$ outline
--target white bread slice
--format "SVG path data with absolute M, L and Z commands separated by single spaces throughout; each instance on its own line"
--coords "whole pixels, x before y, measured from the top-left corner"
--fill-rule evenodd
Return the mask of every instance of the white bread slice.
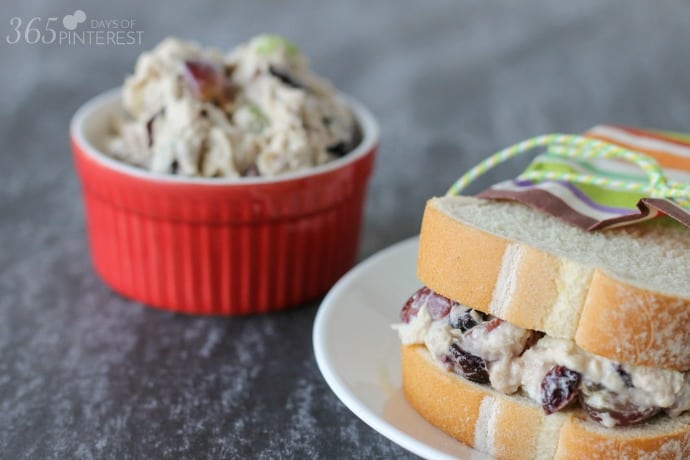
M 606 428 L 586 418 L 582 410 L 558 412 L 547 417 L 539 405 L 524 397 L 506 395 L 492 390 L 489 386 L 475 384 L 445 370 L 433 360 L 424 345 L 401 346 L 403 391 L 410 405 L 432 424 L 456 439 L 481 451 L 500 459 L 625 459 L 690 459 L 690 413 L 677 418 L 660 416 L 638 426 L 617 428 Z
M 690 369 L 690 229 L 664 219 L 658 219 L 633 226 L 594 232 L 583 231 L 521 204 L 468 197 L 441 197 L 427 201 L 420 236 L 417 275 L 426 286 L 447 297 L 525 328 L 543 331 L 550 336 L 571 339 L 587 351 L 619 362 L 685 371 Z

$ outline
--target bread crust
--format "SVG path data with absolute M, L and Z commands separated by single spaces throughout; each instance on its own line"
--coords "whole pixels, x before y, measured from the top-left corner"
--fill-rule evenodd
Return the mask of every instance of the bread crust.
M 648 291 L 622 283 L 597 270 L 594 276 L 584 306 L 574 341 L 583 348 L 593 353 L 620 361 L 655 367 L 672 367 L 677 370 L 690 370 L 690 301 Z
M 587 420 L 582 417 L 572 416 L 561 428 L 559 444 L 554 458 L 558 460 L 580 460 L 584 458 L 595 460 L 622 459 L 631 460 L 677 460 L 690 458 L 690 427 L 688 416 L 684 416 L 682 421 L 667 423 L 662 434 L 655 430 L 646 430 L 645 425 L 620 429 L 608 429 L 596 426 L 594 422 Z
M 467 226 L 460 227 L 454 219 L 432 206 L 428 202 L 423 216 L 417 265 L 417 275 L 426 285 L 447 297 L 460 301 L 482 311 L 488 311 L 494 287 L 498 278 L 501 262 L 508 242 Z
M 435 363 L 424 346 L 418 345 L 401 346 L 403 392 L 411 406 L 431 423 L 459 441 L 500 459 L 554 458 L 559 459 L 605 459 L 616 458 L 632 460 L 637 459 L 677 459 L 690 458 L 690 414 L 675 419 L 660 417 L 654 422 L 634 427 L 607 428 L 587 419 L 581 411 L 567 411 L 545 416 L 540 406 L 524 398 L 498 393 L 487 386 L 474 384 L 445 370 Z M 491 407 L 491 416 L 487 417 L 485 409 Z
M 434 198 L 427 202 L 422 223 L 416 276 L 427 286 L 440 294 L 484 312 L 490 313 L 523 328 L 539 330 L 551 336 L 573 340 L 585 350 L 619 362 L 684 371 L 690 369 L 690 308 L 690 299 L 677 298 L 631 286 L 594 267 L 588 267 L 517 241 L 512 241 L 465 224 L 440 210 Z
M 413 408 L 432 424 L 459 441 L 500 459 L 512 459 L 517 460 L 538 458 L 537 452 L 540 447 L 541 434 L 545 422 L 560 424 L 564 422 L 564 418 L 559 415 L 548 421 L 540 408 L 537 404 L 519 403 L 517 399 L 508 397 L 492 390 L 488 387 L 475 384 L 442 369 L 434 363 L 425 347 L 420 345 L 410 345 L 401 347 L 403 393 Z M 545 458 L 551 458 L 555 449 L 555 443 L 550 456 Z M 509 426 L 510 430 L 501 429 Z

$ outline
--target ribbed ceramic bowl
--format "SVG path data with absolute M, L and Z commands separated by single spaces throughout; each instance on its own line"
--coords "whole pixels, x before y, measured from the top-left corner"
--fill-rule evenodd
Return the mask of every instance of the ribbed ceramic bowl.
M 306 171 L 270 178 L 212 179 L 155 174 L 117 161 L 104 154 L 103 149 L 114 115 L 121 112 L 120 89 L 115 89 L 94 98 L 79 109 L 71 121 L 70 135 L 75 164 L 82 186 L 91 256 L 97 273 L 115 291 L 147 305 L 190 314 L 249 314 L 273 311 L 295 306 L 321 295 L 355 263 L 367 184 L 372 170 L 379 137 L 377 124 L 370 112 L 351 98 L 343 98 L 356 116 L 363 134 L 362 142 L 355 150 L 335 161 Z

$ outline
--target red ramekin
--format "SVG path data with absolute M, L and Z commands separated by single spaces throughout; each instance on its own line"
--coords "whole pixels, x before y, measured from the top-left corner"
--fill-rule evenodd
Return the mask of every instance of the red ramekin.
M 191 178 L 153 173 L 118 161 L 103 153 L 103 147 L 111 129 L 113 116 L 122 113 L 119 88 L 93 98 L 80 108 L 71 121 L 70 138 L 78 175 L 81 179 L 91 257 L 96 271 L 107 285 L 124 296 L 152 306 L 183 313 L 226 315 L 262 313 L 298 305 L 323 294 L 355 263 L 367 185 L 372 169 L 379 138 L 378 124 L 369 111 L 350 97 L 342 97 L 357 118 L 363 135 L 360 145 L 353 151 L 333 162 L 304 171 L 271 178 L 243 178 L 237 179 Z

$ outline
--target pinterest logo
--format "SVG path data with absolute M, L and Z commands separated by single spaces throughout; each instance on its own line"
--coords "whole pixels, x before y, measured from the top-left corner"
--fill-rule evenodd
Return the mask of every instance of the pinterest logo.
M 15 16 L 10 19 L 10 30 L 4 40 L 11 45 L 22 43 L 31 45 L 98 46 L 106 46 L 141 45 L 144 31 L 136 27 L 136 18 L 101 18 L 90 16 L 87 23 L 87 15 L 82 9 L 78 9 L 71 14 L 67 14 L 62 17 L 58 16 L 44 17 L 37 16 L 26 18 Z M 63 27 L 59 27 L 61 22 Z
M 80 10 L 76 10 L 73 14 L 69 14 L 64 16 L 63 21 L 63 26 L 68 30 L 75 30 L 79 24 L 86 21 L 86 15 L 84 11 Z

